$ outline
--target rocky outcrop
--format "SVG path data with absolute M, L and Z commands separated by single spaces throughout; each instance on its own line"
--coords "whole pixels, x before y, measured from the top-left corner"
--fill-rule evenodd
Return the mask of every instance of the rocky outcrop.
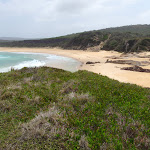
M 139 72 L 143 72 L 150 73 L 150 69 L 145 69 L 141 67 L 137 66 L 132 66 L 134 67 L 125 67 L 120 69 L 122 70 L 126 70 Z
M 130 65 L 141 66 L 145 66 L 150 65 L 150 62 L 148 61 L 140 61 L 126 60 L 111 60 L 107 59 L 106 63 L 110 63 L 119 64 L 125 64 Z

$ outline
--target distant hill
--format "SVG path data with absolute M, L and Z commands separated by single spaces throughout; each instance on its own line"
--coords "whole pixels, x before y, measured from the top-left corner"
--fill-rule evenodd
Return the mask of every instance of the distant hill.
M 9 42 L 11 41 L 3 40 L 0 39 L 0 43 Z
M 88 31 L 80 33 L 73 34 L 59 37 L 43 39 L 39 40 L 25 40 L 21 41 L 5 42 L 1 42 L 0 45 L 2 47 L 53 47 L 60 47 L 65 49 L 84 50 L 96 51 L 103 50 L 113 50 L 121 52 L 132 52 L 137 51 L 135 52 L 146 51 L 150 51 L 150 25 L 129 25 L 131 26 L 126 26 L 113 28 L 109 28 L 100 30 Z
M 106 32 L 110 32 L 113 33 L 111 32 L 115 33 L 113 32 L 126 33 L 127 32 L 132 33 L 136 33 L 144 35 L 150 35 L 150 25 L 146 25 L 148 24 L 144 25 L 133 25 L 118 27 L 112 28 L 108 28 L 100 30 L 101 31 Z
M 0 41 L 19 41 L 28 40 L 30 38 L 25 38 L 13 37 L 0 37 Z

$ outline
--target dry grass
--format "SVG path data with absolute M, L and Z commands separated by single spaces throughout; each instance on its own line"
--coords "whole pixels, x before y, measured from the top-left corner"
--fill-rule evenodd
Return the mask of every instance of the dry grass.
M 41 141 L 49 143 L 50 144 L 45 145 L 45 149 L 47 146 L 48 150 L 51 146 L 51 144 L 54 144 L 56 141 L 56 145 L 54 145 L 56 147 L 60 145 L 63 147 L 63 143 L 60 143 L 57 141 L 60 137 L 60 141 L 63 139 L 67 131 L 66 130 L 66 120 L 62 117 L 64 117 L 62 112 L 61 114 L 60 111 L 54 106 L 50 108 L 49 109 L 47 112 L 41 112 L 33 119 L 26 123 L 21 124 L 21 122 L 19 125 L 17 130 L 21 131 L 17 137 L 16 136 L 17 140 L 10 144 L 6 144 L 6 149 L 15 150 L 20 150 L 24 144 L 25 143 L 29 143 L 35 147 L 30 148 L 33 149 L 39 149 L 39 147 L 38 147 L 41 142 Z M 38 146 L 36 147 L 37 144 Z M 29 145 L 28 147 L 30 147 Z M 62 149 L 61 147 L 60 149 Z
M 75 113 L 77 109 L 78 106 L 81 112 L 86 106 L 88 102 L 92 102 L 93 101 L 94 103 L 95 99 L 94 97 L 93 99 L 93 97 L 88 94 L 90 93 L 83 93 L 79 94 L 74 92 L 72 92 L 70 93 L 65 96 L 64 97 L 62 103 L 63 106 L 65 107 L 72 108 L 72 111 L 75 111 L 71 113 Z M 64 102 L 65 100 L 65 104 Z
M 127 118 L 123 117 L 120 113 L 117 112 L 111 107 L 107 109 L 106 112 L 107 117 L 105 118 L 109 119 L 105 121 L 108 122 L 109 125 L 109 120 L 110 122 L 115 115 L 115 120 L 117 123 L 119 127 L 120 133 L 122 133 L 121 137 L 123 142 L 125 148 L 125 144 L 126 146 L 129 140 L 133 140 L 133 142 L 137 149 L 148 150 L 150 149 L 150 138 L 145 135 L 147 134 L 144 134 L 146 129 L 144 125 L 137 121 L 134 121 L 131 117 L 130 119 L 131 123 L 127 123 Z M 104 144 L 105 146 L 106 146 L 106 144 Z M 107 143 L 107 147 L 108 145 Z
M 18 84 L 11 84 L 8 86 L 7 87 L 8 90 L 13 90 L 17 89 L 21 90 L 22 88 L 21 83 L 16 83 Z
M 6 112 L 10 111 L 12 106 L 10 102 L 6 100 L 4 101 L 0 101 L 0 112 Z
M 36 66 L 35 68 L 30 68 L 24 67 L 23 69 L 19 70 L 19 72 L 24 73 L 29 73 L 36 74 L 37 72 Z
M 134 139 L 134 143 L 136 147 L 136 148 L 140 149 L 149 150 L 150 148 L 150 138 L 143 134 L 145 129 L 144 125 L 141 125 L 139 122 L 135 121 L 137 122 L 130 123 L 126 128 L 125 135 L 126 135 L 125 137 L 132 139 Z
M 65 130 L 64 127 L 60 126 L 60 122 L 63 120 L 62 115 L 58 110 L 56 107 L 53 107 L 49 109 L 50 110 L 46 112 L 42 112 L 29 122 L 21 125 L 22 130 L 22 134 L 21 139 L 26 140 L 26 139 L 35 138 L 42 138 L 40 137 L 48 138 L 53 137 L 60 132 L 63 132 Z
M 81 103 L 79 104 L 83 105 L 88 102 L 94 101 L 94 98 L 93 97 L 88 94 L 90 93 L 83 93 L 79 94 L 74 92 L 72 92 L 70 93 L 64 97 L 64 101 L 70 101 L 70 102 L 74 100 L 78 103 Z
M 89 145 L 87 140 L 84 134 L 82 137 L 81 135 L 81 139 L 79 141 L 79 145 L 81 149 L 86 150 L 92 150 L 87 146 Z
M 76 92 L 72 92 L 67 95 L 69 100 L 73 100 L 71 99 L 75 98 L 81 101 L 83 100 L 87 100 L 87 102 L 90 98 L 89 93 L 85 93 L 84 95 L 84 93 L 80 94 L 74 93 Z
M 33 79 L 33 75 L 32 77 L 25 78 L 24 77 L 23 82 L 26 84 L 30 83 Z
M 4 91 L 6 92 L 2 92 L 0 96 L 1 101 L 2 100 L 5 100 L 13 98 L 15 95 L 16 97 L 16 93 L 11 91 Z
M 34 96 L 34 98 L 32 98 L 32 99 L 25 95 L 24 98 L 25 100 L 31 104 L 40 104 L 40 101 L 43 99 L 39 96 Z
M 78 82 L 74 80 L 69 80 L 69 81 L 64 83 L 62 87 L 62 90 L 59 92 L 62 94 L 68 94 L 72 92 L 77 92 L 78 90 L 77 86 L 79 85 L 79 82 Z
M 110 144 L 104 142 L 100 147 L 100 150 L 116 150 L 110 146 Z

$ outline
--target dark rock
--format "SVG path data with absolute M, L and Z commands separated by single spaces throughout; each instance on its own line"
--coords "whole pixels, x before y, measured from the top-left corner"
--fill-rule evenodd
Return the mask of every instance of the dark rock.
M 126 70 L 139 72 L 143 72 L 150 73 L 150 69 L 145 69 L 141 67 L 137 66 L 132 66 L 134 67 L 125 67 L 120 69 L 122 70 Z
M 94 64 L 94 62 L 92 62 L 88 61 L 88 62 L 85 63 L 87 64 Z
M 107 59 L 106 63 L 110 63 L 119 64 L 125 64 L 132 65 L 133 61 L 134 62 L 136 61 L 128 60 L 116 60 L 114 61 Z
M 112 60 L 106 59 L 108 60 L 104 63 L 108 63 L 121 64 L 126 64 L 130 65 L 143 66 L 149 65 L 150 63 L 149 61 L 140 61 L 126 60 Z
M 88 64 L 92 64 L 101 63 L 99 62 L 92 62 L 88 61 L 88 62 L 85 63 Z

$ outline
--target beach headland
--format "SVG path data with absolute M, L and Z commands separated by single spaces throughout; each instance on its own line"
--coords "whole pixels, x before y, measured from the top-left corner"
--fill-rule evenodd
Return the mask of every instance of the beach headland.
M 143 87 L 147 87 L 150 88 L 150 74 L 146 72 L 139 72 L 135 71 L 123 70 L 122 68 L 134 66 L 139 66 L 143 68 L 144 69 L 150 69 L 150 52 L 147 52 L 127 54 L 119 53 L 115 51 L 105 51 L 103 50 L 99 52 L 95 52 L 79 50 L 65 50 L 58 48 L 6 48 L 0 47 L 0 51 L 15 52 L 25 52 L 40 53 L 44 53 L 57 55 L 69 57 L 76 59 L 81 62 L 82 62 L 82 66 L 80 66 L 79 70 L 85 70 L 89 71 L 106 76 L 110 77 L 109 78 L 117 80 L 121 82 L 128 83 L 136 84 Z

